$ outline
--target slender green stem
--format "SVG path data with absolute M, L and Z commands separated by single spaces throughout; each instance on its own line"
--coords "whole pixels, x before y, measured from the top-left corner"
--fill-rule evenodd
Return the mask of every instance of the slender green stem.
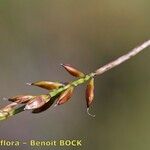
M 94 75 L 95 74 L 91 73 L 87 75 L 84 76 L 86 77 L 78 78 L 78 79 L 71 82 L 64 86 L 49 92 L 49 94 L 52 98 L 53 97 L 59 94 L 67 89 L 72 86 L 76 87 L 77 86 L 81 84 L 83 84 L 93 77 Z

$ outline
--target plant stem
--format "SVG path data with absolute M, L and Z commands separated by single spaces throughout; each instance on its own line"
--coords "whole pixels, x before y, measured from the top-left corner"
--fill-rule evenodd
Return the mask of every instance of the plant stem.
M 78 78 L 78 79 L 71 82 L 64 86 L 49 92 L 49 95 L 52 97 L 50 98 L 58 97 L 56 96 L 60 94 L 67 89 L 72 86 L 76 87 L 80 85 L 81 84 L 83 84 L 92 78 L 92 77 L 103 74 L 105 72 L 117 66 L 134 56 L 149 46 L 150 46 L 150 40 L 147 41 L 137 47 L 133 49 L 128 53 L 109 63 L 101 67 L 94 72 L 84 76 L 85 77 Z M 9 117 L 24 111 L 25 104 L 21 106 L 8 111 L 9 112 L 3 111 L 3 109 L 0 110 L 0 120 L 4 120 L 8 118 Z M 47 102 L 50 101 L 49 99 Z
M 107 64 L 96 70 L 94 74 L 96 75 L 100 75 L 109 70 L 117 66 L 126 61 L 132 57 L 136 55 L 140 52 L 142 51 L 149 46 L 150 46 L 150 40 L 147 41 L 133 49 L 131 51 L 115 60 Z
M 67 89 L 72 86 L 76 87 L 80 85 L 81 84 L 83 84 L 93 77 L 94 75 L 95 74 L 91 73 L 87 75 L 84 76 L 86 77 L 79 78 L 76 80 L 75 80 L 64 86 L 49 92 L 49 94 L 52 98 L 53 97 L 59 94 Z

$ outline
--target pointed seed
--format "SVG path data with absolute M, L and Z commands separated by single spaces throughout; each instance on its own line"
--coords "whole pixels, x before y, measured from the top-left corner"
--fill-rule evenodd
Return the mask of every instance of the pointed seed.
M 26 103 L 32 99 L 36 97 L 32 95 L 19 95 L 8 99 L 10 101 L 22 104 L 22 103 Z
M 87 107 L 88 109 L 93 101 L 94 97 L 94 78 L 92 78 L 89 82 L 86 89 L 86 97 Z
M 57 105 L 61 105 L 67 102 L 72 96 L 74 88 L 72 85 L 71 87 L 67 89 L 67 90 L 62 93 L 58 99 L 58 100 L 55 106 Z
M 27 103 L 24 109 L 27 110 L 31 110 L 36 109 L 41 107 L 45 104 L 50 100 L 50 95 L 41 95 L 37 96 L 33 99 Z
M 89 110 L 89 106 L 90 108 L 92 101 L 93 103 L 94 95 L 94 78 L 92 78 L 89 82 L 86 89 L 86 96 L 87 110 L 87 114 L 93 117 L 95 117 L 95 115 L 90 114 Z
M 49 90 L 57 89 L 58 88 L 64 86 L 64 84 L 56 82 L 44 81 L 37 81 L 39 82 L 35 82 L 30 84 L 28 82 L 28 85 L 32 85 L 36 86 Z
M 84 77 L 85 75 L 85 74 L 75 68 L 68 64 L 61 64 L 61 66 L 62 66 L 72 75 L 76 77 Z

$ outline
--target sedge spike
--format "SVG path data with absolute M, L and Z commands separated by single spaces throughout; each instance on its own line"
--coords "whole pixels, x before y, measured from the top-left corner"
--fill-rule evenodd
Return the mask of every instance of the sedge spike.
M 52 105 L 57 98 L 58 98 L 58 100 L 55 106 L 60 105 L 65 103 L 71 98 L 74 88 L 78 86 L 87 82 L 88 82 L 88 84 L 86 90 L 87 111 L 87 114 L 93 117 L 95 117 L 96 116 L 89 113 L 89 109 L 93 100 L 94 96 L 94 77 L 98 76 L 115 67 L 126 61 L 145 49 L 146 48 L 150 46 L 150 40 L 148 40 L 143 43 L 137 47 L 133 48 L 131 51 L 115 60 L 103 66 L 98 69 L 93 73 L 87 74 L 87 75 L 69 65 L 63 64 L 62 66 L 72 75 L 76 77 L 79 77 L 75 80 L 64 84 L 53 82 L 49 82 L 49 81 L 45 83 L 45 81 L 33 83 L 27 83 L 27 85 L 33 85 L 41 87 L 49 90 L 48 94 L 42 95 L 33 96 L 31 95 L 21 95 L 6 99 L 5 100 L 11 101 L 11 103 L 4 107 L 0 109 L 0 120 L 4 120 L 8 118 L 9 117 L 13 116 L 26 110 L 32 110 L 36 112 L 38 108 L 39 110 L 43 107 L 47 108 L 48 107 Z

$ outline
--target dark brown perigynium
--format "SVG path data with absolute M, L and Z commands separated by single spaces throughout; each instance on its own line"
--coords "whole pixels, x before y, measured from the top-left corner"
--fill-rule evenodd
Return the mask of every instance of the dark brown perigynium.
M 31 110 L 36 109 L 41 107 L 45 104 L 46 104 L 49 99 L 50 99 L 50 95 L 41 95 L 37 96 L 33 99 L 28 102 L 25 107 L 24 110 Z

